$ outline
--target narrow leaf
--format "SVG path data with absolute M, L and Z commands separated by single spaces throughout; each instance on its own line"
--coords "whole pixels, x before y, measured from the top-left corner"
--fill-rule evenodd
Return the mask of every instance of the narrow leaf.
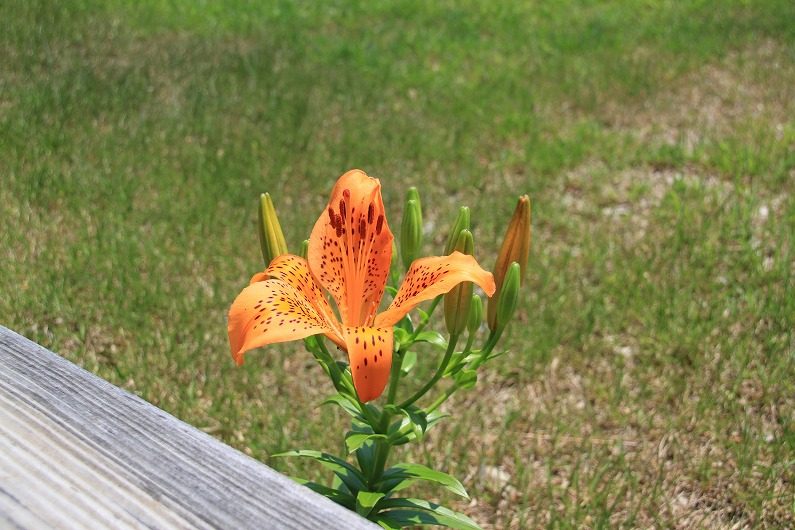
M 376 520 L 379 524 L 383 521 L 393 526 L 387 526 L 381 525 L 385 528 L 401 528 L 409 526 L 433 526 L 431 525 L 443 526 L 454 529 L 460 529 L 469 530 L 474 529 L 481 530 L 475 523 L 437 513 L 415 509 L 400 509 L 383 512 L 377 516 Z
M 380 513 L 387 517 L 400 521 L 403 518 L 398 514 L 419 511 L 430 514 L 434 517 L 436 522 L 432 523 L 420 523 L 414 522 L 414 524 L 433 524 L 444 525 L 453 529 L 466 530 L 481 530 L 477 523 L 465 515 L 447 508 L 443 506 L 420 499 L 406 498 L 395 498 L 393 499 L 385 499 L 379 505 L 379 510 L 386 510 Z M 412 515 L 408 517 L 411 521 L 415 515 Z M 389 510 L 392 508 L 397 508 L 400 510 Z
M 341 394 L 337 393 L 323 401 L 320 405 L 335 404 L 339 406 L 352 417 L 361 419 L 361 411 L 358 404 L 350 398 Z
M 392 467 L 385 471 L 381 480 L 379 490 L 384 492 L 397 491 L 403 489 L 420 480 L 423 480 L 436 483 L 441 485 L 452 492 L 465 498 L 469 498 L 462 484 L 455 478 L 445 473 L 431 469 L 420 464 L 402 463 Z
M 412 351 L 408 351 L 404 354 L 403 361 L 401 366 L 401 370 L 403 374 L 408 374 L 413 368 L 416 364 L 417 356 L 416 352 Z
M 359 515 L 366 517 L 369 515 L 378 501 L 384 497 L 384 493 L 378 492 L 361 491 L 357 494 L 356 503 L 356 510 Z
M 314 459 L 320 463 L 325 467 L 334 471 L 337 475 L 351 491 L 357 491 L 365 489 L 365 477 L 349 463 L 341 459 L 330 454 L 312 450 L 296 450 L 272 455 L 274 457 L 305 457 Z
M 349 453 L 356 451 L 359 448 L 366 442 L 371 440 L 386 439 L 387 437 L 382 434 L 378 434 L 355 432 L 352 431 L 346 434 L 345 441 L 346 447 Z
M 458 373 L 454 375 L 454 379 L 457 385 L 461 389 L 470 389 L 476 385 L 477 379 L 477 371 L 470 369 L 465 369 Z
M 444 350 L 447 348 L 448 344 L 442 335 L 438 331 L 424 331 L 418 334 L 415 339 L 415 342 L 426 342 L 438 347 Z
M 312 490 L 349 509 L 354 509 L 355 505 L 355 498 L 346 492 L 317 483 L 296 477 L 290 477 L 296 482 L 305 486 Z

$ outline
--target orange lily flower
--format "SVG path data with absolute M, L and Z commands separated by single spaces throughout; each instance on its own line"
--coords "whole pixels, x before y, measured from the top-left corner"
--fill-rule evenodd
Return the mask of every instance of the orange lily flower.
M 238 365 L 243 364 L 244 352 L 267 344 L 301 339 L 316 334 L 324 334 L 347 352 L 355 388 L 362 403 L 380 397 L 388 381 L 393 353 L 393 326 L 419 303 L 447 292 L 461 282 L 468 281 L 476 283 L 490 296 L 495 292 L 495 284 L 492 274 L 482 269 L 472 256 L 456 252 L 448 256 L 420 258 L 413 262 L 390 306 L 381 313 L 377 313 L 385 288 L 391 261 L 393 235 L 387 223 L 379 181 L 358 170 L 351 170 L 340 177 L 334 187 L 327 207 L 315 224 L 309 240 L 308 260 L 288 253 L 275 258 L 264 272 L 256 274 L 231 305 L 228 318 L 228 332 L 232 356 Z M 331 294 L 336 304 L 339 319 L 324 294 L 324 290 Z

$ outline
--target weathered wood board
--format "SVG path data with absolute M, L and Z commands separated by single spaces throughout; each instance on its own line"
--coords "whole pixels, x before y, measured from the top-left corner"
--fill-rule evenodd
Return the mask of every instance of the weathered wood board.
M 155 528 L 294 529 L 321 528 L 367 529 L 378 527 L 247 456 L 131 394 L 108 383 L 8 329 L 0 326 L 0 528 Z

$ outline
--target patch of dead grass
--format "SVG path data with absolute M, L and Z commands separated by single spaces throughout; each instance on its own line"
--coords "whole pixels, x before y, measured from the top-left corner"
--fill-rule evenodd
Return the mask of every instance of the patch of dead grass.
M 644 140 L 672 144 L 682 141 L 690 147 L 707 136 L 719 136 L 745 129 L 750 122 L 765 122 L 774 132 L 781 133 L 785 124 L 795 114 L 795 63 L 786 47 L 772 40 L 766 40 L 753 47 L 729 54 L 718 61 L 709 63 L 678 79 L 669 86 L 661 88 L 657 95 L 637 106 L 614 102 L 607 104 L 602 113 L 605 121 Z

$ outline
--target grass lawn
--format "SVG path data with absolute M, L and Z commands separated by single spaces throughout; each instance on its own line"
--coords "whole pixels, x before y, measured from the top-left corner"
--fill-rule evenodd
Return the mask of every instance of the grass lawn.
M 417 184 L 423 197 L 427 254 L 439 253 L 459 204 L 472 208 L 477 258 L 489 268 L 517 195 L 527 192 L 533 200 L 533 245 L 522 305 L 507 342 L 511 352 L 493 363 L 475 391 L 461 392 L 446 407 L 455 417 L 433 430 L 422 444 L 397 458 L 425 463 L 461 477 L 473 500 L 464 503 L 439 490 L 422 490 L 491 528 L 659 527 L 664 528 L 779 528 L 795 526 L 795 7 L 791 0 L 721 1 L 398 2 L 106 1 L 10 0 L 0 8 L 0 322 L 285 473 L 324 479 L 328 475 L 310 462 L 273 459 L 269 455 L 293 448 L 319 448 L 342 455 L 347 416 L 319 404 L 332 388 L 299 342 L 252 352 L 243 368 L 235 368 L 228 351 L 224 316 L 232 299 L 262 265 L 254 226 L 259 192 L 273 194 L 292 250 L 308 235 L 336 177 L 356 166 L 381 179 L 393 226 L 398 226 L 404 189 Z M 420 375 L 433 371 L 438 354 L 421 357 Z

